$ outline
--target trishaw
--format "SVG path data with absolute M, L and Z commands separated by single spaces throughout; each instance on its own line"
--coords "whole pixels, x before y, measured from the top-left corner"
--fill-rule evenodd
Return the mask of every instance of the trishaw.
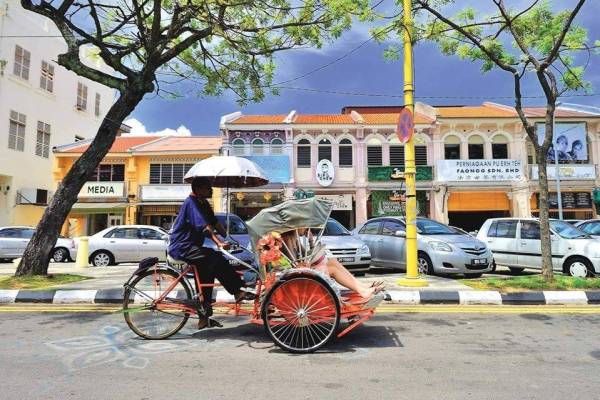
M 252 245 L 259 261 L 258 277 L 255 287 L 255 300 L 250 304 L 215 302 L 211 305 L 215 310 L 224 309 L 228 315 L 247 315 L 252 323 L 263 325 L 267 333 L 278 346 L 287 351 L 297 353 L 313 352 L 325 345 L 333 338 L 343 336 L 373 316 L 377 305 L 384 299 L 384 293 L 380 292 L 366 299 L 353 292 L 341 288 L 325 273 L 309 267 L 317 257 L 323 257 L 326 253 L 320 241 L 332 208 L 332 202 L 323 199 L 313 198 L 300 200 L 290 200 L 276 206 L 262 210 L 259 214 L 247 223 Z M 147 339 L 166 339 L 180 330 L 190 318 L 207 315 L 201 288 L 214 285 L 201 282 L 196 267 L 179 260 L 170 259 L 165 266 L 152 261 L 141 265 L 124 286 L 123 312 L 127 324 L 138 335 Z M 272 250 L 281 250 L 281 264 L 257 255 L 269 247 L 269 242 Z M 290 251 L 284 241 L 277 241 L 281 234 L 288 235 L 297 241 L 296 251 Z M 236 259 L 235 254 L 240 249 L 235 247 L 223 251 L 228 257 Z M 253 266 L 237 260 L 246 267 L 255 270 Z

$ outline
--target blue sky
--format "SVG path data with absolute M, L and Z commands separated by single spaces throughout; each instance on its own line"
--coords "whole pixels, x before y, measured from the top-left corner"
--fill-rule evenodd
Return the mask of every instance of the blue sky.
M 231 92 L 219 97 L 208 97 L 200 98 L 190 94 L 178 99 L 165 99 L 148 94 L 130 117 L 137 119 L 136 126 L 143 125 L 148 132 L 179 128 L 180 134 L 189 131 L 194 135 L 214 135 L 219 133 L 218 128 L 219 119 L 222 115 L 241 110 L 245 114 L 285 114 L 292 110 L 302 113 L 339 113 L 344 105 L 391 105 L 402 104 L 402 98 L 357 96 L 317 93 L 294 90 L 282 90 L 279 96 L 269 95 L 261 102 L 240 107 Z M 415 47 L 415 86 L 417 99 L 432 105 L 480 104 L 484 99 L 461 99 L 455 97 L 484 97 L 492 101 L 512 105 L 514 100 L 493 97 L 512 96 L 512 78 L 506 73 L 499 70 L 481 74 L 480 64 L 443 56 L 435 45 L 423 42 Z M 326 68 L 288 84 L 295 87 L 344 92 L 379 94 L 402 96 L 402 60 L 391 62 L 383 59 L 383 50 L 387 46 L 369 42 L 342 60 Z M 295 78 L 330 62 L 354 49 L 367 39 L 369 25 L 357 24 L 337 41 L 320 49 L 290 50 L 278 56 L 275 83 Z M 590 41 L 600 40 L 600 25 L 596 22 L 600 11 L 600 1 L 589 0 L 582 9 L 576 22 L 588 29 Z M 600 93 L 600 56 L 593 56 L 588 67 L 586 78 L 592 83 L 594 92 Z M 600 106 L 600 95 L 596 97 L 572 97 L 560 101 Z M 524 94 L 531 96 L 542 95 L 534 81 L 524 87 Z M 575 4 L 573 0 L 554 2 L 559 7 Z M 529 101 L 530 105 L 543 104 L 543 99 Z M 180 87 L 181 94 L 189 90 L 193 85 Z M 473 1 L 460 1 L 462 5 L 482 3 Z M 428 96 L 449 97 L 456 98 L 432 98 Z

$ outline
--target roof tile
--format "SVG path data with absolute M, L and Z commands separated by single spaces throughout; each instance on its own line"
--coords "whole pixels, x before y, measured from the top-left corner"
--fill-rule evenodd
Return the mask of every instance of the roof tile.
M 277 114 L 275 115 L 243 115 L 234 120 L 229 123 L 231 124 L 278 124 L 283 123 L 287 115 L 283 114 Z
M 222 136 L 187 136 L 183 137 L 179 136 L 169 136 L 162 140 L 139 145 L 133 150 L 136 152 L 152 152 L 175 151 L 204 151 L 211 150 L 218 151 L 222 145 Z
M 108 153 L 123 153 L 128 152 L 130 148 L 154 141 L 160 139 L 160 136 L 118 136 L 115 140 Z M 85 152 L 91 144 L 87 143 L 80 146 L 73 147 L 64 151 L 64 153 L 81 153 Z

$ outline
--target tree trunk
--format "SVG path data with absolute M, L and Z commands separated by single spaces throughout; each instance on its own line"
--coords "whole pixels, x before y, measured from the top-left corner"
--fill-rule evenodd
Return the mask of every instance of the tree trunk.
M 553 281 L 552 253 L 550 232 L 549 217 L 548 190 L 547 167 L 547 149 L 545 152 L 543 147 L 540 147 L 537 155 L 539 176 L 538 175 L 539 189 L 539 212 L 540 236 L 542 259 L 542 276 L 546 282 Z M 546 134 L 552 134 L 547 132 L 546 132 Z
M 113 143 L 123 121 L 132 112 L 143 97 L 146 92 L 133 90 L 121 95 L 108 112 L 101 124 L 94 139 L 88 148 L 74 164 L 58 187 L 49 205 L 46 209 L 24 253 L 21 261 L 14 276 L 31 275 L 47 275 L 51 252 L 57 240 L 60 230 L 72 207 L 76 203 L 80 190 L 91 174 L 108 152 Z

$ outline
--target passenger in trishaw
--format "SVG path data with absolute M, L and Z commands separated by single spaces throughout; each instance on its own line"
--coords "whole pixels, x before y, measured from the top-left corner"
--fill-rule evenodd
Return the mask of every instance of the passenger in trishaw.
M 253 294 L 242 289 L 243 281 L 226 259 L 222 253 L 203 246 L 206 237 L 210 238 L 219 248 L 228 249 L 230 244 L 217 238 L 217 233 L 226 238 L 227 234 L 225 229 L 218 221 L 207 199 L 212 197 L 212 187 L 208 178 L 199 177 L 192 179 L 191 186 L 192 192 L 186 199 L 182 205 L 171 229 L 169 239 L 168 253 L 170 257 L 187 262 L 197 268 L 202 285 L 201 289 L 204 302 L 204 306 L 207 311 L 206 316 L 199 316 L 198 328 L 202 329 L 212 323 L 219 324 L 209 318 L 212 313 L 211 304 L 214 281 L 216 277 L 226 290 L 235 297 L 236 302 L 253 299 Z

